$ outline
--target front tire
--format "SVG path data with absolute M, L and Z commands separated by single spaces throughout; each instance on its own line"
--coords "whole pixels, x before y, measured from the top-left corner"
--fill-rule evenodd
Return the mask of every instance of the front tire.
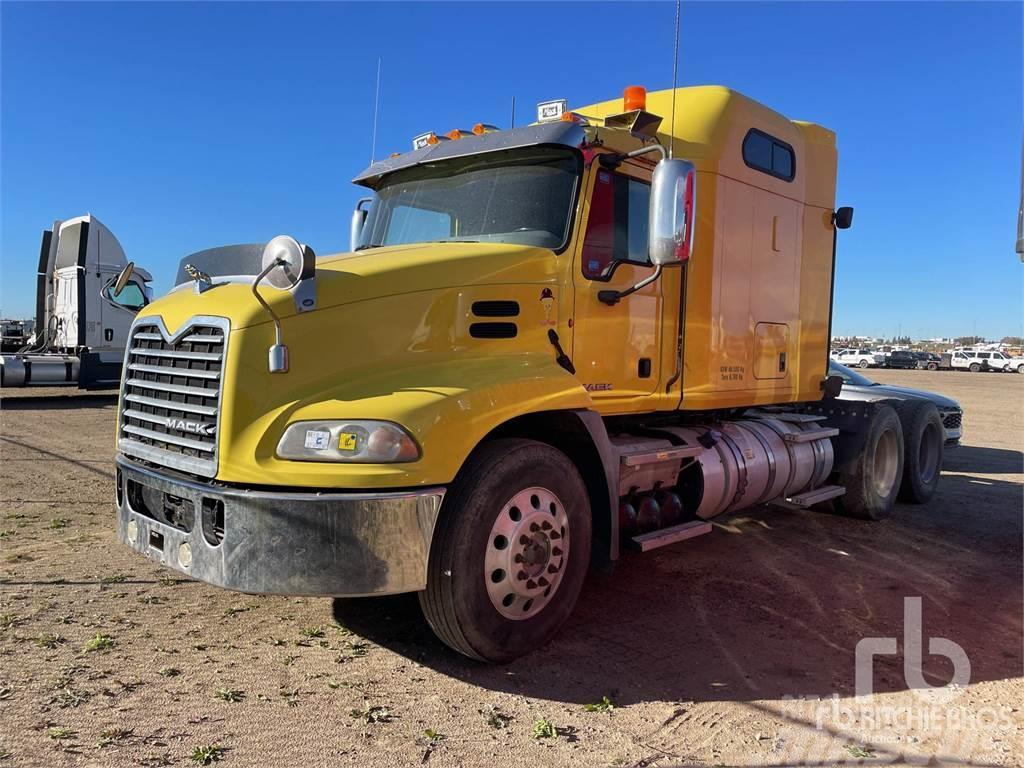
M 977 373 L 982 370 L 982 366 L 977 363 L 972 363 L 969 367 L 969 371 L 973 373 Z
M 945 432 L 940 414 L 933 402 L 908 400 L 892 403 L 900 419 L 904 440 L 904 457 L 903 478 L 898 497 L 901 501 L 919 504 L 927 503 L 936 491 L 941 473 L 945 439 Z
M 574 464 L 561 452 L 545 444 L 523 439 L 498 439 L 485 444 L 472 455 L 444 499 L 431 550 L 426 590 L 418 594 L 425 620 L 444 643 L 468 657 L 488 662 L 505 663 L 543 646 L 557 633 L 572 611 L 585 578 L 590 557 L 592 520 L 586 488 Z

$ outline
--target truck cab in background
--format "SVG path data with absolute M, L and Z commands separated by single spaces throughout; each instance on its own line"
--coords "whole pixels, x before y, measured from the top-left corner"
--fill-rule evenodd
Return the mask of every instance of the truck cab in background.
M 86 215 L 58 222 L 42 236 L 37 274 L 35 334 L 31 344 L 0 357 L 0 382 L 4 387 L 76 385 L 82 388 L 112 387 L 119 383 L 125 347 L 131 326 L 138 312 L 152 300 L 151 277 L 145 270 L 131 265 L 130 274 L 119 292 L 115 291 L 117 278 L 129 265 L 121 245 L 111 231 L 94 216 Z

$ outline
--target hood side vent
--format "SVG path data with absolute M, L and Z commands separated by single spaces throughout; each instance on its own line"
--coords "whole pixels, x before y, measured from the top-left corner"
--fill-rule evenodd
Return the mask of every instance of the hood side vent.
M 474 338 L 483 339 L 498 339 L 515 338 L 517 335 L 517 327 L 515 323 L 501 322 L 483 322 L 471 324 L 469 328 L 470 335 Z
M 518 302 L 506 300 L 491 300 L 487 301 L 477 301 L 472 304 L 472 314 L 478 317 L 517 317 L 520 313 L 520 308 Z

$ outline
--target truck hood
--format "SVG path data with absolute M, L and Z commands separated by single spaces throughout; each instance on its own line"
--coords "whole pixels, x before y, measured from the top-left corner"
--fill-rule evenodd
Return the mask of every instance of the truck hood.
M 326 307 L 374 298 L 426 290 L 468 286 L 554 282 L 557 277 L 557 256 L 548 249 L 516 245 L 486 243 L 446 242 L 380 247 L 354 253 L 336 255 L 317 260 L 318 306 Z
M 310 315 L 335 307 L 374 299 L 442 289 L 491 285 L 556 283 L 558 274 L 558 256 L 549 249 L 507 244 L 451 242 L 381 247 L 355 253 L 337 254 L 319 258 L 316 263 L 316 309 Z M 172 331 L 193 316 L 217 316 L 230 318 L 233 330 L 270 322 L 270 317 L 253 296 L 250 275 L 235 275 L 223 278 L 213 277 L 213 287 L 198 294 L 189 283 L 183 284 L 145 308 L 139 316 L 162 315 L 168 329 Z M 292 293 L 274 288 L 263 282 L 259 293 L 282 319 L 298 314 Z

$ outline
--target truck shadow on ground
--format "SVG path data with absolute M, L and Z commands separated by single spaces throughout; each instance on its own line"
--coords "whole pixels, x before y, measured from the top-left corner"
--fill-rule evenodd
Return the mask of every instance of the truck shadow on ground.
M 105 392 L 69 395 L 61 394 L 50 396 L 11 396 L 5 390 L 0 397 L 3 409 L 12 410 L 79 410 L 89 408 L 99 408 L 116 407 L 118 400 L 118 393 Z
M 645 701 L 752 700 L 854 694 L 856 643 L 867 637 L 903 637 L 904 597 L 921 597 L 924 637 L 945 637 L 962 646 L 971 663 L 971 682 L 1021 677 L 1024 673 L 1020 651 L 1022 590 L 1020 484 L 946 473 L 935 500 L 924 506 L 899 505 L 886 521 L 868 522 L 812 512 L 758 509 L 719 520 L 713 534 L 643 555 L 626 554 L 610 575 L 592 572 L 568 624 L 550 645 L 506 666 L 488 666 L 462 658 L 436 640 L 420 615 L 416 595 L 333 602 L 336 620 L 367 638 L 436 671 L 484 688 L 566 702 L 589 703 L 607 695 L 620 704 Z M 876 657 L 873 690 L 881 692 L 906 690 L 902 655 Z M 954 672 L 948 658 L 925 655 L 924 677 L 931 686 L 947 683 Z
M 972 446 L 962 446 L 946 452 L 943 464 L 945 470 L 955 472 L 975 472 L 989 474 L 1019 474 L 1024 473 L 1024 453 L 1018 450 Z

